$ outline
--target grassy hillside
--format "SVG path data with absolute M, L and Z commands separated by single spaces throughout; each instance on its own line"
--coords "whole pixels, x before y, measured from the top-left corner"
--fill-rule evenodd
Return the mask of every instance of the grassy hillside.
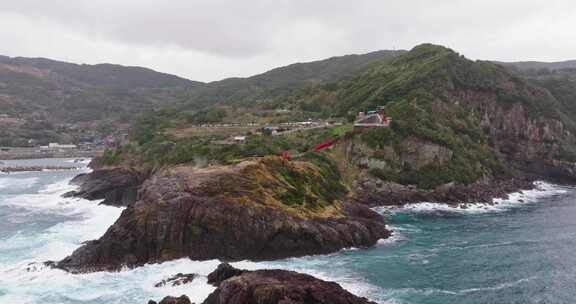
M 134 114 L 177 101 L 188 90 L 201 84 L 170 75 L 156 72 L 148 69 L 107 64 L 93 65 L 80 65 L 38 58 L 19 58 L 0 57 L 0 113 L 20 119 L 21 125 L 3 124 L 0 130 L 2 141 L 0 145 L 18 145 L 31 139 L 41 144 L 51 141 L 75 142 L 97 138 L 120 128 L 133 118 Z

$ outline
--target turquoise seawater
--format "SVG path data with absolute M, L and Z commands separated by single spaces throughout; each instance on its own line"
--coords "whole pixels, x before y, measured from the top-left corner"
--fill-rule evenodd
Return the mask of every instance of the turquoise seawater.
M 576 296 L 576 188 L 539 183 L 537 189 L 516 194 L 494 206 L 470 205 L 457 209 L 441 205 L 422 203 L 399 208 L 381 208 L 376 210 L 385 216 L 394 232 L 394 236 L 369 249 L 347 249 L 331 255 L 296 258 L 264 263 L 246 262 L 234 263 L 236 267 L 251 269 L 270 268 L 292 269 L 312 274 L 323 279 L 336 281 L 352 292 L 380 303 L 575 303 Z M 199 304 L 213 289 L 203 276 L 186 286 L 155 288 L 155 283 L 178 272 L 208 274 L 219 264 L 217 260 L 200 262 L 183 259 L 167 263 L 151 265 L 115 273 L 106 272 L 77 275 L 43 267 L 37 262 L 62 259 L 87 240 L 98 238 L 120 215 L 121 209 L 79 199 L 63 199 L 60 195 L 73 189 L 67 182 L 75 175 L 88 170 L 35 172 L 0 175 L 0 304 L 47 304 L 56 303 L 83 304 L 142 303 L 168 295 L 186 294 Z M 70 159 L 25 161 L 31 163 L 70 164 Z

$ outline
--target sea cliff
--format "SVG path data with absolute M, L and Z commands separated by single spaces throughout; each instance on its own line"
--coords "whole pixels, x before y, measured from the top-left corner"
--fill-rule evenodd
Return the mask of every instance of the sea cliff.
M 105 270 L 116 270 L 123 266 L 134 266 L 186 257 L 196 260 L 219 259 L 229 261 L 248 259 L 253 260 L 266 260 L 334 252 L 347 247 L 367 247 L 390 235 L 382 217 L 365 206 L 347 200 L 346 189 L 331 166 L 302 161 L 289 162 L 279 157 L 266 157 L 258 159 L 249 159 L 233 165 L 198 168 L 183 165 L 159 171 L 140 186 L 139 199 L 127 207 L 117 221 L 100 239 L 86 243 L 71 255 L 58 263 L 58 267 L 74 272 Z

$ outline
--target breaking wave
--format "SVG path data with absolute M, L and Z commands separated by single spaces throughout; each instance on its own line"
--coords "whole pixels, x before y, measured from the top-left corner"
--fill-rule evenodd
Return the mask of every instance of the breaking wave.
M 377 207 L 373 209 L 383 214 L 408 211 L 418 213 L 435 213 L 439 212 L 454 213 L 460 213 L 473 214 L 505 211 L 516 207 L 537 202 L 544 198 L 548 198 L 569 192 L 566 187 L 552 184 L 545 182 L 539 181 L 534 183 L 534 188 L 529 190 L 523 190 L 509 194 L 507 198 L 502 198 L 494 199 L 492 204 L 480 203 L 450 204 L 425 202 L 405 204 L 401 207 L 393 206 Z

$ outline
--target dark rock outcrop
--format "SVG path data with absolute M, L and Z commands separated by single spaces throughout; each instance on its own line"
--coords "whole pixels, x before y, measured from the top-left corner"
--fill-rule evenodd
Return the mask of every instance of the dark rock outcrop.
M 219 259 L 229 261 L 249 259 L 254 260 L 267 260 L 306 255 L 331 253 L 347 247 L 367 247 L 390 235 L 381 216 L 363 205 L 340 201 L 332 196 L 334 191 L 327 183 L 325 172 L 317 166 L 306 162 L 287 162 L 278 157 L 269 157 L 259 160 L 249 160 L 233 166 L 217 166 L 201 169 L 184 166 L 177 167 L 155 175 L 142 186 L 140 200 L 126 209 L 117 221 L 99 240 L 86 243 L 70 256 L 58 263 L 58 267 L 74 272 L 105 270 L 115 270 L 124 265 L 134 266 L 186 257 L 196 260 Z M 301 182 L 293 186 L 290 182 Z
M 293 271 L 273 270 L 241 271 L 228 266 L 220 267 L 209 276 L 222 278 L 229 277 L 224 280 L 213 282 L 218 288 L 202 303 L 207 304 L 241 304 L 248 303 L 271 304 L 351 304 L 376 304 L 366 299 L 356 296 L 345 290 L 337 283 L 324 281 L 305 274 L 301 274 Z M 237 275 L 228 276 L 232 273 Z
M 195 274 L 187 274 L 179 273 L 169 278 L 155 284 L 155 287 L 162 287 L 167 285 L 168 284 L 172 286 L 177 286 L 186 284 L 191 282 L 198 276 Z
M 359 179 L 355 193 L 354 201 L 374 207 L 375 206 L 403 205 L 409 203 L 422 202 L 443 203 L 452 204 L 477 203 L 492 204 L 495 198 L 506 198 L 509 193 L 515 192 L 521 190 L 528 190 L 534 188 L 534 178 L 526 177 L 510 178 L 506 179 L 482 180 L 469 185 L 455 184 L 447 184 L 431 190 L 421 189 L 389 182 L 382 181 L 374 177 L 366 175 Z
M 232 277 L 240 275 L 245 272 L 247 272 L 245 270 L 241 270 L 233 267 L 229 264 L 227 263 L 221 263 L 217 268 L 217 269 L 208 275 L 208 283 L 215 286 L 218 286 L 221 282 L 226 280 Z
M 97 157 L 93 157 L 89 163 L 88 163 L 87 167 L 93 170 L 97 170 L 105 167 L 105 161 L 103 157 L 99 156 Z
M 186 295 L 183 295 L 177 298 L 175 297 L 168 296 L 163 299 L 158 303 L 154 301 L 151 300 L 147 303 L 150 304 L 192 304 L 190 300 Z
M 103 204 L 115 206 L 127 206 L 133 203 L 137 200 L 138 191 L 139 187 L 145 179 L 146 175 L 135 170 L 120 168 L 102 168 L 86 174 L 77 175 L 70 183 L 80 186 L 79 190 L 67 193 L 65 196 L 69 196 L 78 197 L 90 200 L 95 200 L 104 199 Z

